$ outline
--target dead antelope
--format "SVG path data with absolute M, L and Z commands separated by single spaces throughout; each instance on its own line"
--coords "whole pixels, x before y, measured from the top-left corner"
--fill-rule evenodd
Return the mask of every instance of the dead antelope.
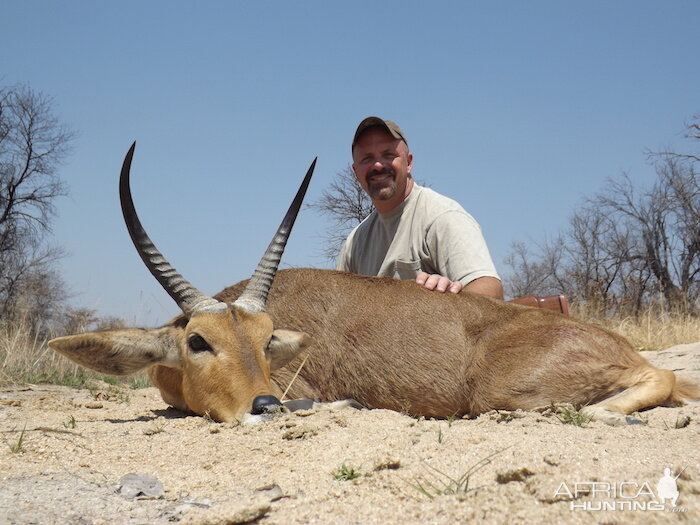
M 158 387 L 165 402 L 181 410 L 208 415 L 219 421 L 239 420 L 246 412 L 261 413 L 279 405 L 284 390 L 290 385 L 287 395 L 331 401 L 351 398 L 368 407 L 388 409 L 435 418 L 481 413 L 493 409 L 529 409 L 568 401 L 609 422 L 624 420 L 623 414 L 662 404 L 680 404 L 684 398 L 697 399 L 700 395 L 698 387 L 648 363 L 623 338 L 596 326 L 548 311 L 515 305 L 464 292 L 457 295 L 429 292 L 412 282 L 315 269 L 292 269 L 275 272 L 313 170 L 313 163 L 292 205 L 251 280 L 233 285 L 212 298 L 204 295 L 182 277 L 158 251 L 142 227 L 133 205 L 129 184 L 133 146 L 124 160 L 120 180 L 120 196 L 126 224 L 137 250 L 147 267 L 184 312 L 162 328 L 113 330 L 56 338 L 48 346 L 83 365 L 106 374 L 129 374 L 148 367 L 152 381 Z

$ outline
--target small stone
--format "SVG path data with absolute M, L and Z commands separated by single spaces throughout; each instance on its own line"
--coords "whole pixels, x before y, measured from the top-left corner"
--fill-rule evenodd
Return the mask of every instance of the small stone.
M 157 499 L 162 497 L 164 492 L 164 488 L 161 482 L 154 476 L 147 474 L 132 474 L 124 475 L 119 481 L 120 486 L 117 491 L 121 496 L 127 499 Z
M 103 404 L 100 402 L 99 402 L 93 401 L 95 402 L 91 402 L 85 403 L 84 407 L 90 409 L 99 409 L 103 408 Z
M 256 489 L 256 493 L 266 497 L 271 501 L 276 501 L 286 496 L 279 485 L 275 484 L 270 484 Z

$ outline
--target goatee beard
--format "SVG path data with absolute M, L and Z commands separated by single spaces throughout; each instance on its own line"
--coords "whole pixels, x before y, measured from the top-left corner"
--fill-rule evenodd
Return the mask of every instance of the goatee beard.
M 396 194 L 397 188 L 395 179 L 395 172 L 387 168 L 369 173 L 366 178 L 369 196 L 373 200 L 389 200 Z M 394 178 L 376 185 L 370 181 L 371 177 L 377 175 L 390 175 Z

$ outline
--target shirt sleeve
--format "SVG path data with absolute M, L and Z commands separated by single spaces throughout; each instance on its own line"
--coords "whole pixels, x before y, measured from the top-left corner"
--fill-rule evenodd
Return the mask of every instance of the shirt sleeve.
M 342 246 L 338 256 L 336 266 L 336 270 L 342 271 L 353 272 L 351 261 L 352 232 L 345 241 Z
M 426 250 L 437 273 L 447 277 L 452 281 L 460 281 L 464 286 L 478 278 L 488 276 L 500 279 L 497 273 L 479 224 L 468 213 L 459 211 L 446 211 L 438 216 L 428 228 L 425 239 Z

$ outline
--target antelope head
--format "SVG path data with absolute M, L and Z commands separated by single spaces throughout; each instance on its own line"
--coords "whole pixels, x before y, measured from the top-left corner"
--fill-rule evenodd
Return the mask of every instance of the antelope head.
M 182 310 L 183 316 L 158 329 L 124 329 L 92 332 L 53 339 L 48 343 L 49 347 L 82 365 L 106 374 L 125 375 L 151 366 L 151 376 L 166 402 L 178 408 L 202 415 L 206 414 L 218 421 L 229 421 L 241 418 L 246 412 L 261 413 L 280 405 L 270 381 L 271 371 L 283 366 L 296 356 L 309 342 L 305 333 L 275 328 L 272 320 L 265 310 L 266 300 L 287 241 L 313 172 L 316 160 L 311 165 L 287 213 L 242 295 L 230 305 L 203 294 L 178 273 L 155 246 L 143 228 L 134 208 L 129 181 L 134 144 L 125 157 L 120 176 L 120 197 L 123 214 L 131 238 L 145 265 Z

